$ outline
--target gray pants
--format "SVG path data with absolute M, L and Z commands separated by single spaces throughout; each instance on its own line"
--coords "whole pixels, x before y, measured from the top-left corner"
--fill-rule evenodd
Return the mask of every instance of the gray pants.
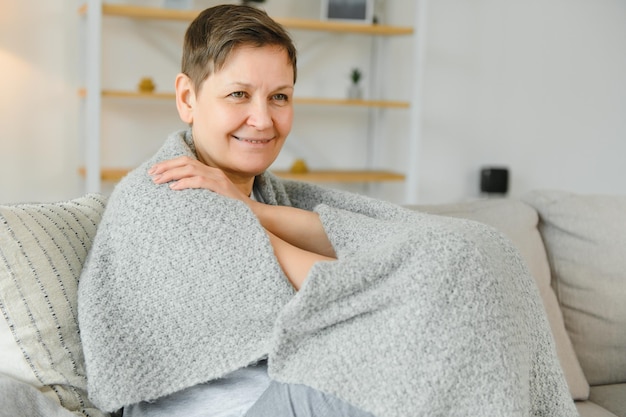
M 304 385 L 294 384 L 288 384 L 272 381 L 267 389 L 253 406 L 249 410 L 244 417 L 265 417 L 269 416 L 276 417 L 374 417 L 373 415 L 356 408 L 332 395 L 324 393 Z

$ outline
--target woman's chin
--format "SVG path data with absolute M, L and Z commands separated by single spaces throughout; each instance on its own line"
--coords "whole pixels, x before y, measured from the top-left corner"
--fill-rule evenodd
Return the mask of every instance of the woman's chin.
M 262 174 L 270 168 L 268 167 L 267 167 L 253 171 L 255 177 Z
M 260 165 L 248 166 L 243 169 L 242 168 L 239 172 L 242 176 L 255 177 L 262 174 L 263 173 L 269 168 L 269 165 L 265 164 Z
M 250 163 L 246 164 L 245 171 L 246 172 L 253 176 L 256 176 L 261 174 L 267 170 L 268 170 L 271 165 L 274 161 L 273 159 L 270 161 L 266 160 L 262 161 L 260 161 L 257 163 Z

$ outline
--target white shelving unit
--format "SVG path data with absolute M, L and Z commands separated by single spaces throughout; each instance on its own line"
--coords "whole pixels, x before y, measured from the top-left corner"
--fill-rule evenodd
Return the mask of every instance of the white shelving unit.
M 101 192 L 101 181 L 117 181 L 131 168 L 102 168 L 100 151 L 102 139 L 101 124 L 102 100 L 113 98 L 128 100 L 140 99 L 159 100 L 174 100 L 174 92 L 142 93 L 135 91 L 102 89 L 102 66 L 103 18 L 112 18 L 145 19 L 190 22 L 198 15 L 199 10 L 180 10 L 106 3 L 101 0 L 88 0 L 79 9 L 79 14 L 85 17 L 86 29 L 86 48 L 85 57 L 86 63 L 85 88 L 80 91 L 85 101 L 85 166 L 79 169 L 86 179 L 86 192 Z M 279 176 L 317 182 L 360 182 L 405 181 L 405 199 L 408 204 L 414 202 L 417 186 L 417 169 L 411 169 L 405 174 L 383 170 L 376 170 L 364 168 L 363 170 L 343 170 L 311 171 L 305 174 L 295 174 L 288 171 L 272 171 Z M 295 103 L 317 106 L 348 106 L 363 107 L 371 113 L 369 119 L 371 136 L 376 134 L 376 121 L 373 115 L 376 109 L 399 109 L 411 112 L 410 136 L 406 148 L 410 156 L 417 157 L 419 138 L 419 102 L 413 102 L 386 100 L 355 100 L 313 97 L 298 97 Z M 334 21 L 282 18 L 275 19 L 290 30 L 320 31 L 332 33 L 344 33 L 369 35 L 378 39 L 401 36 L 414 36 L 414 28 L 385 25 L 372 25 Z M 416 101 L 419 96 L 420 71 L 413 71 L 417 78 L 412 96 Z M 413 53 L 416 61 L 415 66 L 419 69 L 421 49 L 419 42 L 413 42 L 416 49 Z M 379 91 L 380 77 L 373 76 L 373 91 Z M 418 9 L 418 15 L 423 16 L 423 9 Z M 370 137 L 368 143 L 377 139 Z

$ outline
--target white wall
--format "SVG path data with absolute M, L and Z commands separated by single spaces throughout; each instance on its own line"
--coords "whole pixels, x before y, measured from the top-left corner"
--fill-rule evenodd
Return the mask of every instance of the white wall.
M 432 0 L 428 1 L 424 69 L 422 138 L 418 155 L 408 155 L 404 143 L 414 110 L 382 110 L 391 127 L 376 158 L 382 167 L 417 170 L 419 176 L 418 201 L 425 203 L 454 201 L 478 196 L 478 171 L 483 165 L 506 165 L 512 170 L 511 195 L 516 196 L 531 189 L 549 187 L 581 192 L 626 193 L 626 102 L 626 3 L 622 0 L 532 0 L 518 1 L 475 0 Z M 76 12 L 80 1 L 0 0 L 0 203 L 68 199 L 83 193 L 83 181 L 75 172 L 82 161 L 81 104 L 75 92 L 82 82 L 80 40 L 82 20 Z M 139 23 L 121 19 L 106 19 L 104 86 L 133 89 L 141 76 L 152 75 L 160 89 L 170 91 L 179 63 L 180 34 L 185 25 L 160 22 Z M 305 157 L 312 167 L 345 166 L 355 168 L 365 162 L 366 110 L 337 108 L 329 112 L 310 106 L 298 106 L 294 131 L 277 166 L 286 167 L 297 157 Z M 103 163 L 110 165 L 138 164 L 157 149 L 167 133 L 182 126 L 170 103 L 105 101 Z M 348 73 L 353 65 L 368 67 L 366 53 L 371 46 L 368 36 L 295 33 L 301 53 L 298 91 L 303 95 L 314 92 L 334 96 L 344 95 Z M 412 42 L 408 38 L 384 40 L 385 73 L 391 82 L 382 93 L 389 99 L 412 99 Z M 277 16 L 317 17 L 318 1 L 268 0 L 267 11 Z M 414 0 L 387 0 L 384 18 L 391 23 L 413 26 L 415 18 Z M 401 184 L 384 184 L 354 189 L 399 202 L 404 198 Z M 218 1 L 195 0 L 197 7 L 210 6 Z M 159 0 L 127 1 L 136 4 L 160 4 Z
M 483 165 L 505 165 L 511 169 L 511 195 L 518 195 L 535 188 L 558 188 L 579 192 L 626 193 L 626 13 L 626 3 L 622 0 L 539 0 L 511 1 L 489 0 L 474 1 L 452 0 L 430 0 L 427 18 L 428 24 L 425 57 L 423 132 L 418 163 L 421 177 L 419 196 L 421 201 L 432 202 L 458 200 L 478 195 L 479 171 Z
M 0 203 L 24 201 L 46 201 L 71 198 L 80 194 L 81 186 L 76 170 L 80 163 L 81 153 L 78 131 L 79 127 L 77 88 L 78 84 L 77 73 L 78 65 L 76 23 L 76 4 L 68 1 L 0 0 Z

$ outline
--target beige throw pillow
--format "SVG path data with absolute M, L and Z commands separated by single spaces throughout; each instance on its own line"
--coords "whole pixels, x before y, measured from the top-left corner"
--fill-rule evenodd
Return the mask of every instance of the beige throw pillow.
M 626 196 L 582 195 L 557 191 L 534 191 L 523 198 L 537 209 L 541 218 L 540 228 L 546 247 L 552 269 L 553 284 L 562 309 L 566 327 L 588 381 L 591 385 L 621 383 L 626 383 Z
M 0 372 L 22 381 L 31 383 L 42 392 L 76 415 L 95 417 L 101 417 L 105 415 L 94 407 L 87 397 L 87 385 L 84 362 L 77 321 L 77 287 L 81 270 L 105 206 L 104 196 L 92 194 L 67 202 L 0 206 L 0 309 L 5 325 L 0 327 L 4 333 L 0 338 L 8 348 L 10 355 L 0 355 Z M 9 359 L 18 357 L 18 362 Z
M 554 293 L 550 285 L 550 272 L 543 243 L 537 227 L 538 221 L 538 216 L 536 211 L 522 202 L 511 199 L 487 199 L 455 204 L 421 206 L 413 207 L 423 211 L 443 215 L 470 219 L 493 226 L 509 237 L 520 252 L 537 284 L 554 338 L 558 357 L 566 378 L 572 398 L 576 400 L 586 400 L 589 395 L 589 385 L 583 373 L 565 328 L 559 306 Z

